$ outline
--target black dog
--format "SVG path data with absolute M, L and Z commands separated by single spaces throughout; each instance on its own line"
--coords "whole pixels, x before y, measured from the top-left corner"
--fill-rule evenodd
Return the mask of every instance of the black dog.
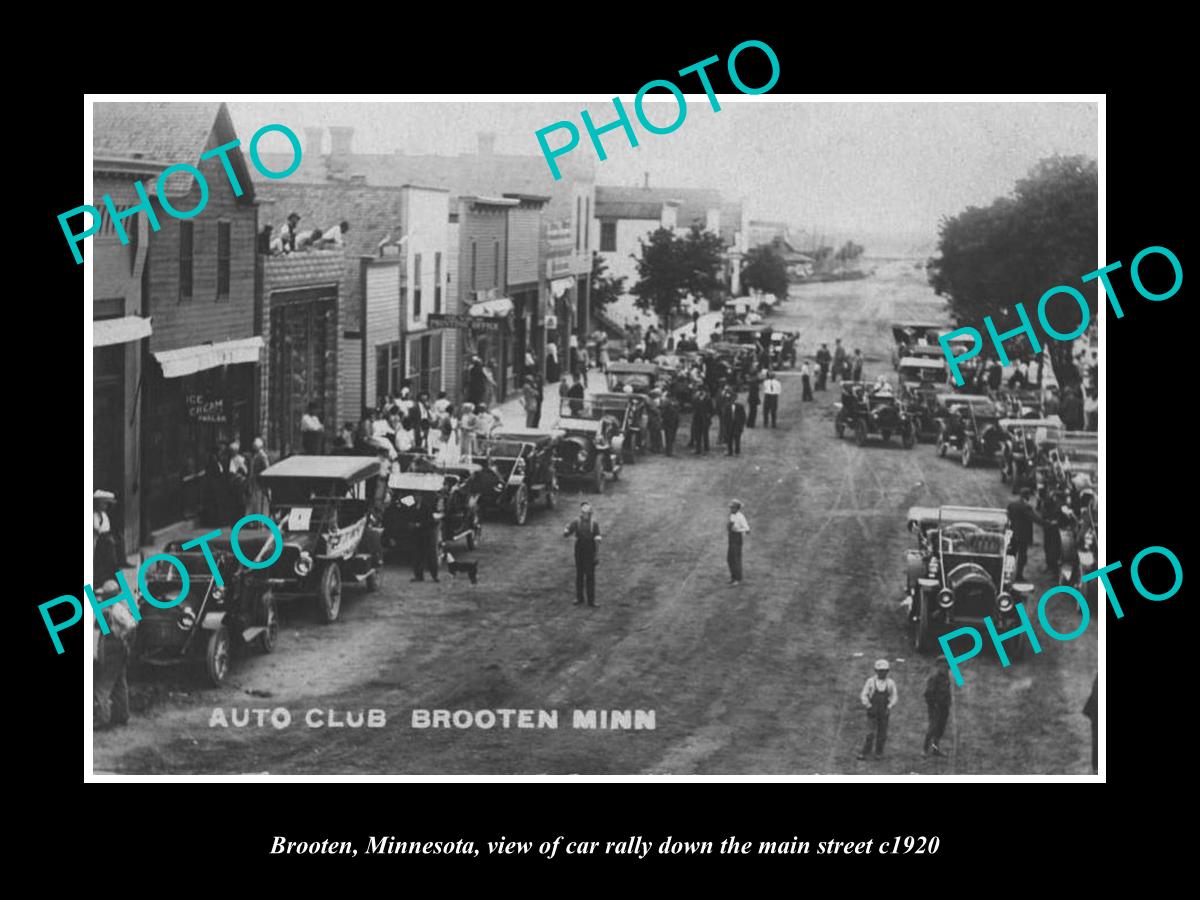
M 456 561 L 452 553 L 447 548 L 443 547 L 441 557 L 446 569 L 452 577 L 456 577 L 458 573 L 466 573 L 471 584 L 476 585 L 478 580 L 477 573 L 477 562 L 473 561 L 467 562 L 460 562 Z

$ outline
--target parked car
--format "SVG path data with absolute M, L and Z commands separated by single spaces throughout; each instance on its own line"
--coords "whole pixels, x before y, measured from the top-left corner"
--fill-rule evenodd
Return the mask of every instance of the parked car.
M 922 355 L 923 351 L 914 352 L 915 348 L 933 347 L 942 356 L 941 348 L 937 345 L 936 337 L 946 326 L 943 322 L 933 323 L 926 321 L 895 322 L 891 325 L 894 341 L 892 356 L 893 367 L 898 367 L 901 359 Z
M 647 394 L 653 389 L 661 386 L 664 374 L 660 366 L 654 363 L 638 362 L 610 362 L 605 373 L 608 392 L 623 393 L 624 387 L 628 385 L 638 394 Z
M 956 394 L 946 399 L 947 416 L 941 421 L 937 441 L 937 454 L 943 458 L 951 448 L 960 453 L 961 464 L 968 468 L 977 460 L 994 460 L 1000 457 L 1005 440 L 1003 429 L 999 426 L 1000 415 L 991 400 L 984 396 Z
M 141 620 L 136 631 L 136 657 L 140 663 L 152 666 L 173 666 L 202 660 L 208 680 L 214 686 L 222 686 L 228 673 L 234 646 L 252 643 L 264 653 L 273 652 L 278 638 L 278 612 L 273 594 L 259 581 L 249 577 L 250 571 L 235 558 L 228 541 L 209 541 L 212 564 L 220 574 L 223 585 L 218 585 L 204 551 L 183 551 L 179 541 L 168 543 L 163 551 L 180 559 L 188 574 L 188 590 L 182 602 L 166 610 L 145 602 L 140 606 Z M 147 571 L 146 586 L 151 596 L 160 602 L 175 600 L 181 595 L 183 584 L 179 569 L 164 560 L 159 560 Z
M 436 522 L 438 539 L 445 544 L 465 539 L 467 550 L 473 550 L 481 537 L 482 525 L 479 508 L 478 473 L 482 467 L 472 466 L 424 472 L 393 472 L 389 477 L 389 504 L 383 516 L 382 542 L 385 548 L 408 549 L 413 541 L 429 536 L 429 525 Z
M 772 331 L 772 327 L 764 322 L 755 324 L 734 324 L 725 327 L 722 334 L 722 342 L 764 348 L 769 347 Z
M 1001 410 L 1005 417 L 1012 419 L 1042 419 L 1045 415 L 1045 406 L 1041 389 L 1022 389 L 1002 388 L 989 394 L 996 406 Z
M 558 486 L 556 463 L 556 450 L 561 436 L 552 431 L 514 427 L 493 431 L 490 436 L 480 441 L 474 459 L 482 464 L 477 479 L 480 496 L 479 504 L 482 511 L 501 511 L 511 516 L 516 525 L 525 525 L 532 503 L 543 500 L 547 508 L 554 508 Z
M 997 630 L 1002 633 L 1022 624 L 1016 607 L 1033 597 L 1034 586 L 1029 582 L 1013 582 L 1016 565 L 1011 529 L 1005 510 L 963 507 L 912 507 L 908 513 L 908 527 L 916 539 L 917 547 L 906 552 L 906 584 L 910 631 L 915 649 L 923 654 L 935 651 L 939 632 L 966 625 L 983 629 L 983 619 L 990 616 Z M 1026 636 L 1006 641 L 1005 650 L 1014 661 L 1023 658 L 1028 649 Z
M 732 380 L 737 390 L 743 390 L 748 382 L 749 375 L 757 361 L 757 354 L 753 345 L 732 343 L 721 341 L 709 345 L 704 351 L 705 355 L 713 360 L 713 364 L 724 366 L 726 374 L 720 381 Z
M 1037 460 L 1039 435 L 1043 441 L 1047 434 L 1061 431 L 1062 421 L 1056 416 L 1043 418 L 1003 418 L 997 423 L 1004 433 L 1000 461 L 1001 481 L 1011 483 L 1013 493 L 1017 492 L 1022 484 L 1036 483 L 1034 472 Z
M 791 331 L 773 330 L 770 336 L 770 365 L 776 369 L 785 368 L 795 368 L 797 361 L 797 344 L 799 336 L 798 332 Z
M 621 436 L 622 462 L 630 464 L 635 463 L 637 454 L 646 452 L 647 394 L 623 392 L 599 392 L 589 395 L 588 403 L 593 411 L 610 416 L 617 422 L 618 432 Z
M 834 427 L 836 436 L 841 439 L 847 429 L 854 433 L 856 445 L 863 446 L 870 435 L 878 435 L 886 442 L 894 434 L 899 435 L 905 449 L 911 449 L 916 439 L 916 429 L 905 408 L 888 384 L 883 389 L 873 388 L 861 382 L 842 382 L 841 402 L 834 404 L 835 414 Z
M 917 439 L 934 439 L 940 429 L 940 422 L 947 412 L 939 399 L 939 394 L 945 393 L 948 379 L 948 369 L 944 358 L 905 357 L 898 362 L 898 393 L 908 415 L 913 422 Z
M 281 558 L 269 568 L 252 574 L 265 583 L 279 600 L 301 597 L 314 597 L 318 619 L 326 624 L 336 621 L 340 615 L 343 583 L 349 581 L 364 585 L 369 592 L 379 589 L 382 575 L 382 547 L 380 529 L 369 522 L 372 496 L 367 484 L 383 476 L 377 458 L 361 456 L 319 456 L 295 455 L 269 466 L 260 477 L 269 497 L 271 518 L 278 524 L 285 538 Z M 269 530 L 250 523 L 240 531 L 239 543 L 244 553 L 253 559 L 273 539 Z
M 593 403 L 594 398 L 588 398 L 583 401 L 563 399 L 560 409 L 560 417 L 554 428 L 563 435 L 558 445 L 556 470 L 561 481 L 586 481 L 598 493 L 603 493 L 607 474 L 615 481 L 619 479 L 622 463 L 622 453 L 624 442 L 623 423 L 616 418 L 611 408 Z M 624 411 L 628 416 L 628 404 Z M 629 395 L 624 395 L 629 404 Z

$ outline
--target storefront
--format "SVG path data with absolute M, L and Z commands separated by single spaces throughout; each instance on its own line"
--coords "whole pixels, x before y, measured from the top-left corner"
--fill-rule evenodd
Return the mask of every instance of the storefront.
M 255 436 L 255 378 L 262 341 L 260 336 L 245 339 L 149 354 L 144 364 L 143 458 L 147 528 L 154 530 L 206 512 L 204 475 L 210 459 L 236 437 L 246 450 Z
M 497 298 L 474 304 L 468 311 L 467 358 L 477 356 L 486 363 L 490 363 L 496 385 L 496 395 L 493 402 L 503 402 L 516 385 L 513 355 L 513 318 L 514 304 L 510 298 Z
M 272 292 L 270 300 L 270 334 L 267 445 L 273 453 L 283 457 L 300 451 L 301 443 L 300 422 L 310 403 L 316 403 L 318 418 L 326 425 L 327 437 L 333 435 L 337 426 L 336 409 L 335 352 L 337 344 L 337 287 Z

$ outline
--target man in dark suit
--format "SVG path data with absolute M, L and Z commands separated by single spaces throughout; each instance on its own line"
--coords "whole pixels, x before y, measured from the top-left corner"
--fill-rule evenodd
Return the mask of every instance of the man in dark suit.
M 709 431 L 714 410 L 712 399 L 705 390 L 701 389 L 698 393 L 693 407 L 692 430 L 693 445 L 695 454 L 706 453 L 710 451 L 710 436 Z
M 601 539 L 600 528 L 593 516 L 591 504 L 585 501 L 580 504 L 580 516 L 568 524 L 564 530 L 564 537 L 575 537 L 574 553 L 576 573 L 576 598 L 575 605 L 583 605 L 586 587 L 587 604 L 591 607 L 595 607 L 595 572 L 598 544 Z
M 943 657 L 927 680 L 924 696 L 927 706 L 929 724 L 924 743 L 924 754 L 942 755 L 939 745 L 946 726 L 952 701 L 947 663 Z
M 1028 548 L 1033 543 L 1033 523 L 1045 526 L 1044 521 L 1033 508 L 1030 502 L 1032 491 L 1029 487 L 1023 487 L 1018 498 L 1007 505 L 1007 512 L 1012 532 L 1012 544 L 1016 554 L 1016 566 L 1015 581 L 1023 580 Z
M 736 394 L 732 393 L 723 413 L 723 429 L 727 436 L 727 455 L 740 455 L 742 435 L 746 426 L 747 416 L 746 408 L 737 398 Z
M 664 450 L 666 456 L 672 456 L 677 432 L 680 421 L 679 409 L 674 399 L 668 396 L 663 399 L 661 409 L 661 419 L 663 432 Z

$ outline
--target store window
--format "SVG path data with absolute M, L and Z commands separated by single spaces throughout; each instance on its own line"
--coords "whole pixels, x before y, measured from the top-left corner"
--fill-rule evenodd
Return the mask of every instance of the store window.
M 442 252 L 435 252 L 434 269 L 434 304 L 433 313 L 440 313 L 442 308 Z
M 616 232 L 617 226 L 615 222 L 602 222 L 600 226 L 600 252 L 616 252 Z
M 413 319 L 420 319 L 422 312 L 422 308 L 421 304 L 422 296 L 422 255 L 418 253 L 414 255 L 413 270 L 413 284 L 412 288 L 413 306 Z
M 385 397 L 393 397 L 399 394 L 401 383 L 401 341 L 396 341 L 376 346 L 376 404 Z

